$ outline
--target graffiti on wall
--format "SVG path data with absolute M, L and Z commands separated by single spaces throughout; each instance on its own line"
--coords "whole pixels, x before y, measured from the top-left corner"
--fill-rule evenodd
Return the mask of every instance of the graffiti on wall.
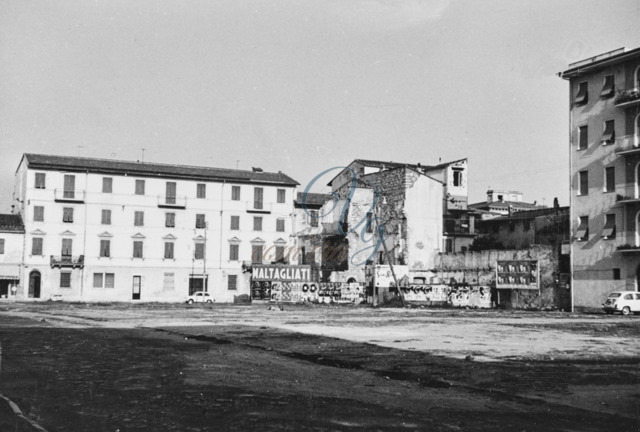
M 490 287 L 486 286 L 477 286 L 461 285 L 457 286 L 443 285 L 409 285 L 411 286 L 401 288 L 404 294 L 406 301 L 411 302 L 438 303 L 458 307 L 491 308 L 491 300 Z
M 365 294 L 364 285 L 357 283 L 324 283 L 312 282 L 308 283 L 304 282 L 272 282 L 270 286 L 270 300 L 294 303 L 316 302 L 321 303 L 351 303 L 358 304 L 365 301 Z

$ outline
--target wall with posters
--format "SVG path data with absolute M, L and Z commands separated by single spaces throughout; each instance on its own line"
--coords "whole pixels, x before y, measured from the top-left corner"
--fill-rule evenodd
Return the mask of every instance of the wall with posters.
M 448 254 L 441 254 L 437 257 L 435 269 L 439 280 L 444 284 L 457 287 L 465 286 L 474 287 L 485 287 L 490 289 L 490 300 L 505 308 L 542 309 L 555 309 L 566 310 L 570 309 L 570 294 L 569 287 L 560 281 L 559 261 L 560 251 L 558 246 L 546 245 L 535 245 L 527 249 L 517 250 L 489 250 L 473 252 L 464 252 Z M 499 261 L 513 264 L 513 283 L 523 275 L 518 274 L 516 266 L 526 262 L 530 262 L 537 262 L 538 280 L 538 288 L 532 286 L 530 279 L 519 285 L 514 283 L 509 287 L 509 272 L 498 273 L 497 268 Z M 500 274 L 507 277 L 501 285 L 497 279 Z M 481 296 L 487 296 L 484 288 Z M 530 266 L 527 271 L 532 271 Z

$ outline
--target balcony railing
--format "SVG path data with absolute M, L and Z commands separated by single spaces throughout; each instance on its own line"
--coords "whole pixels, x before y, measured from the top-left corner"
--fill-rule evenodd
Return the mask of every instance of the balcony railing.
M 468 221 L 456 220 L 446 220 L 444 224 L 444 233 L 450 235 L 475 235 L 475 233 L 471 231 L 470 223 Z
M 615 105 L 619 107 L 624 107 L 634 105 L 640 103 L 640 87 L 633 87 L 633 88 L 621 90 L 617 92 L 615 99 Z
M 271 213 L 272 211 L 272 204 L 270 203 L 261 202 L 247 201 L 246 204 L 246 211 L 250 213 Z
M 640 203 L 640 198 L 639 198 L 632 196 L 616 194 L 616 205 L 620 205 L 631 204 Z
M 617 252 L 626 253 L 640 253 L 640 246 L 637 246 L 629 244 L 625 244 L 617 247 Z
M 55 267 L 61 268 L 65 267 L 76 268 L 84 268 L 84 255 L 74 256 L 68 256 L 64 255 L 60 256 L 56 256 L 50 255 L 50 264 L 51 268 L 57 268 Z
M 85 190 L 74 190 L 54 189 L 54 201 L 59 202 L 67 202 L 84 203 L 85 199 Z
M 163 208 L 172 208 L 185 209 L 187 204 L 187 196 L 178 196 L 174 197 L 170 196 L 160 195 L 158 197 L 158 207 Z
M 627 154 L 634 154 L 640 152 L 640 135 L 628 135 L 616 139 L 615 143 L 616 147 L 615 149 L 615 153 L 624 155 Z

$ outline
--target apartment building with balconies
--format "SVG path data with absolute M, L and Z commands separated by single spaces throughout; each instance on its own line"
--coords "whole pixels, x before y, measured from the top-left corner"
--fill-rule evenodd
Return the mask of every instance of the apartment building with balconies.
M 628 51 L 623 48 L 570 64 L 567 70 L 558 75 L 569 81 L 570 131 L 570 197 L 572 240 L 572 284 L 573 308 L 598 308 L 610 292 L 617 289 L 638 290 L 640 274 L 640 48 Z
M 257 169 L 251 171 L 33 154 L 25 154 L 17 168 L 14 195 L 14 210 L 24 220 L 25 238 L 21 298 L 30 298 L 93 301 L 183 301 L 191 292 L 206 289 L 216 302 L 231 302 L 236 295 L 249 294 L 249 274 L 246 270 L 251 263 L 276 261 L 276 254 L 290 245 L 291 215 L 298 183 L 283 173 L 270 173 Z

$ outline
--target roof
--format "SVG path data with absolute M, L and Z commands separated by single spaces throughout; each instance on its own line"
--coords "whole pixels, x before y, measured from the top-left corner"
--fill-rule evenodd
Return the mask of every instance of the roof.
M 384 161 L 361 159 L 354 159 L 350 164 L 357 163 L 367 167 L 372 167 L 392 169 L 406 167 L 418 171 L 422 171 L 423 173 L 443 168 L 452 164 L 468 160 L 465 158 L 447 162 L 432 166 L 428 165 L 424 165 L 420 163 L 414 164 L 389 161 Z M 344 170 L 342 170 L 328 182 L 329 187 L 332 183 Z
M 0 232 L 7 232 L 24 233 L 24 226 L 20 215 L 4 214 L 0 214 Z
M 276 184 L 286 186 L 296 186 L 300 184 L 282 172 L 275 173 L 208 167 L 139 162 L 104 159 L 64 156 L 33 154 L 26 153 L 23 157 L 27 162 L 28 167 L 34 169 L 105 173 L 137 176 L 170 178 L 201 180 L 217 182 L 228 181 L 248 183 Z
M 519 201 L 494 201 L 490 203 L 486 201 L 472 204 L 468 206 L 474 209 L 487 209 L 491 208 L 508 210 L 510 206 L 514 209 L 521 211 L 520 209 L 535 209 L 548 208 L 548 207 L 536 205 L 537 204 L 523 202 Z
M 523 210 L 514 212 L 510 215 L 506 215 L 498 217 L 491 219 L 484 220 L 483 222 L 498 222 L 508 220 L 512 220 L 533 219 L 539 217 L 557 214 L 562 215 L 568 216 L 569 212 L 569 206 L 559 207 L 557 209 L 552 207 L 540 208 L 532 210 Z
M 640 48 L 638 48 L 627 51 L 623 48 L 622 48 L 569 64 L 569 68 L 563 72 L 557 73 L 561 78 L 568 79 L 576 77 L 610 64 L 614 64 L 626 61 L 638 56 L 640 56 Z
M 333 199 L 333 195 L 331 194 L 311 193 L 307 193 L 304 202 L 307 207 L 321 207 L 326 202 Z M 304 193 L 302 192 L 298 192 L 296 200 L 294 201 L 294 205 L 302 206 Z

